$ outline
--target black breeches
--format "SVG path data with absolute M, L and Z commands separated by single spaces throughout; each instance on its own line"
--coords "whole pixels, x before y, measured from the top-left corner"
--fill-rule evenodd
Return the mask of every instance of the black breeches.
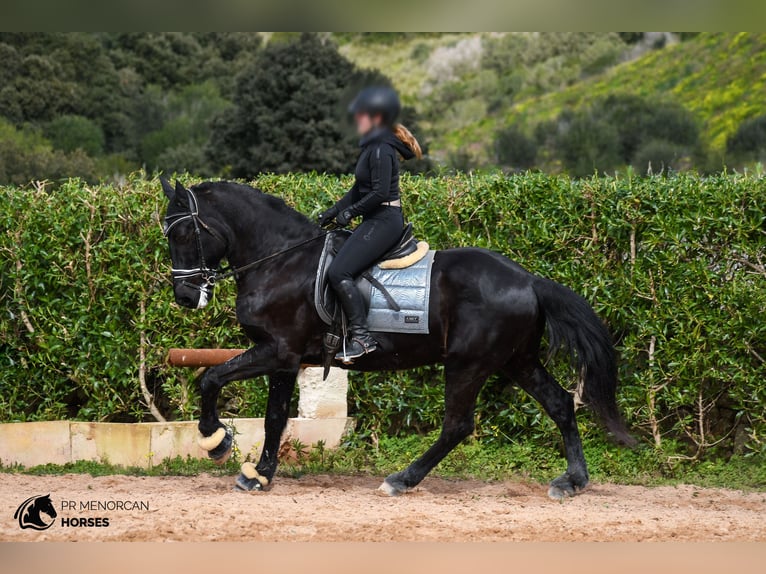
M 404 222 L 401 208 L 384 206 L 378 209 L 361 223 L 343 245 L 337 255 L 332 262 L 328 271 L 328 278 L 334 289 L 342 280 L 353 279 L 377 262 L 387 251 L 393 247 L 403 232 Z

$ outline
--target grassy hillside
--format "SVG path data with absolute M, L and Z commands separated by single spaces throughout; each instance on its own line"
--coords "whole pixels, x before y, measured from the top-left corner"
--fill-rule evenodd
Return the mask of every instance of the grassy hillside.
M 442 34 L 436 33 L 421 33 L 401 35 L 393 34 L 389 36 L 381 34 L 368 39 L 357 36 L 336 35 L 335 39 L 339 44 L 340 52 L 360 67 L 378 69 L 393 79 L 405 103 L 421 111 L 423 100 L 420 96 L 426 84 L 439 74 L 439 70 L 434 67 L 431 57 L 436 50 L 443 49 L 445 59 L 450 60 L 451 48 L 456 48 L 460 42 L 480 41 L 481 34 L 461 33 Z
M 481 163 L 489 162 L 488 149 L 498 129 L 513 124 L 522 124 L 529 130 L 540 122 L 553 119 L 564 110 L 582 108 L 598 98 L 613 94 L 625 94 L 672 100 L 690 110 L 700 124 L 703 145 L 717 158 L 721 156 L 728 138 L 744 120 L 766 113 L 766 34 L 739 33 L 735 34 L 705 33 L 657 50 L 651 50 L 627 62 L 605 65 L 600 70 L 562 81 L 562 85 L 534 85 L 515 93 L 507 103 L 488 110 L 488 94 L 497 85 L 487 81 L 481 62 L 486 53 L 485 34 L 418 34 L 383 36 L 364 39 L 355 37 L 337 38 L 343 54 L 360 66 L 380 69 L 394 80 L 406 103 L 419 111 L 428 133 L 432 156 L 444 161 L 452 153 L 466 151 Z M 549 68 L 551 76 L 560 75 L 575 60 L 585 61 L 589 54 L 583 50 L 561 60 L 554 58 L 543 64 Z M 504 74 L 508 77 L 519 76 L 527 78 L 538 73 L 531 63 L 521 60 L 515 65 L 510 64 Z M 435 95 L 440 92 L 449 92 L 454 99 L 449 107 L 440 111 Z M 550 36 L 545 42 L 562 42 L 563 34 Z M 626 46 L 620 59 L 630 58 L 631 48 Z
M 628 94 L 666 98 L 674 100 L 693 112 L 700 123 L 705 144 L 716 154 L 723 152 L 727 137 L 734 133 L 743 120 L 766 113 L 766 34 L 711 34 L 705 33 L 685 42 L 651 52 L 634 61 L 612 67 L 602 74 L 585 80 L 559 91 L 523 100 L 498 114 L 467 127 L 437 137 L 433 145 L 438 149 L 457 149 L 475 142 L 489 141 L 498 127 L 519 122 L 531 127 L 541 121 L 553 119 L 564 109 L 575 109 L 608 94 Z

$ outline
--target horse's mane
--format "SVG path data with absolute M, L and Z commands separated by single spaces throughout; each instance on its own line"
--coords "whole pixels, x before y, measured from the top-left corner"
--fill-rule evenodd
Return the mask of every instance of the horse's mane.
M 260 189 L 241 183 L 225 181 L 206 181 L 192 186 L 191 189 L 195 192 L 201 195 L 222 191 L 242 195 L 246 194 L 257 202 L 262 202 L 266 207 L 287 218 L 298 223 L 311 225 L 311 220 L 303 214 L 290 206 L 280 197 L 265 192 Z

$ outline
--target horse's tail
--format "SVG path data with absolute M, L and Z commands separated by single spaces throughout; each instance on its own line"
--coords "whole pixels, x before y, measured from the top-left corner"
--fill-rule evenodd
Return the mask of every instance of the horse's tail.
M 605 326 L 585 299 L 570 289 L 553 281 L 536 276 L 533 285 L 541 310 L 546 321 L 549 343 L 549 351 L 552 355 L 564 347 L 569 353 L 571 362 L 581 376 L 581 397 L 596 413 L 617 442 L 629 446 L 636 445 L 636 440 L 630 434 L 619 412 L 616 401 L 617 377 L 616 355 L 611 337 Z

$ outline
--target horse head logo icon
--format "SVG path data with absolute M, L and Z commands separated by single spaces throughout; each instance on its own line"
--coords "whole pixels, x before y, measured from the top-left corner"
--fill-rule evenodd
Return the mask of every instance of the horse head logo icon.
M 54 524 L 57 514 L 55 510 L 49 494 L 42 496 L 34 496 L 27 499 L 19 506 L 14 515 L 14 519 L 18 519 L 19 527 L 23 529 L 45 530 L 49 528 Z M 41 517 L 41 513 L 46 515 L 51 519 L 47 522 Z

